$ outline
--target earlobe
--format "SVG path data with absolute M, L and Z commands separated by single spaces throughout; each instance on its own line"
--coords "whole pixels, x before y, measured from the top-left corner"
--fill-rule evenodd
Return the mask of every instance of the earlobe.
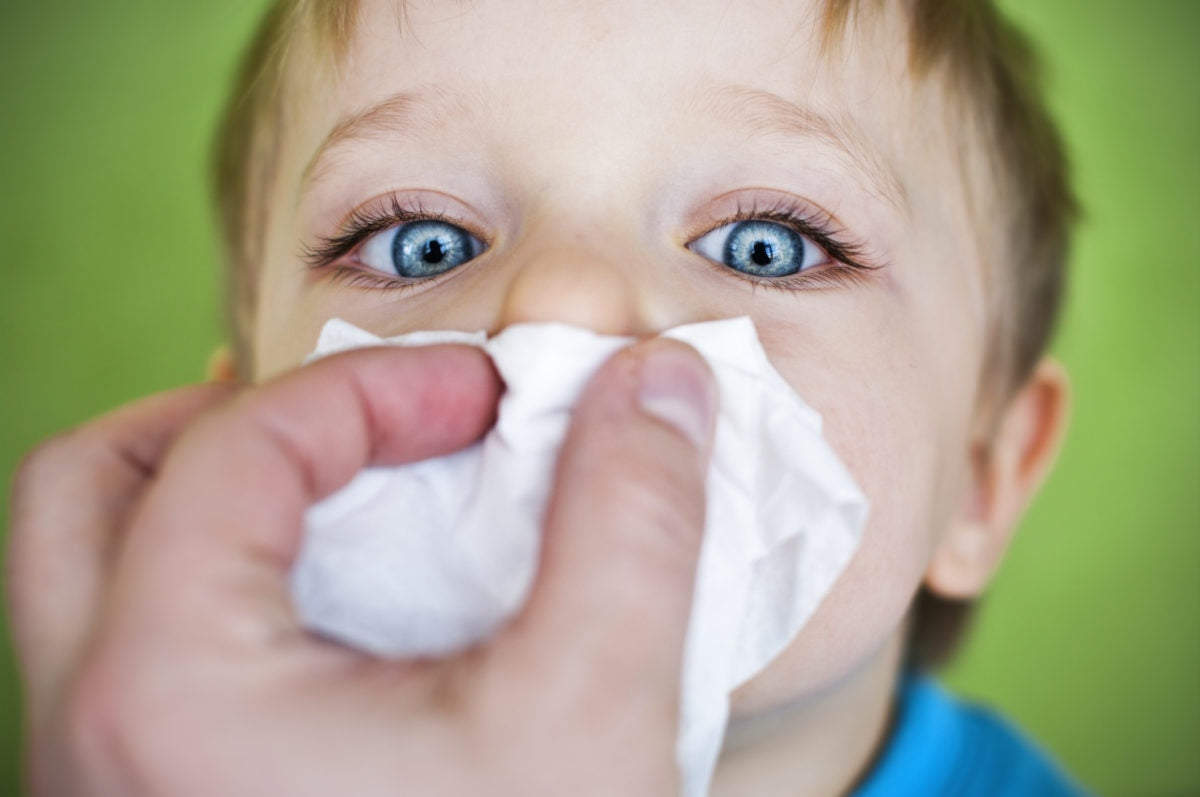
M 973 453 L 974 471 L 971 488 L 956 522 L 936 548 L 924 582 L 931 591 L 947 599 L 964 600 L 980 595 L 1001 561 L 1019 521 L 1055 461 L 1067 424 L 1070 402 L 1070 386 L 1065 370 L 1055 360 L 1045 357 L 1006 406 L 990 440 L 978 442 Z
M 206 368 L 206 377 L 208 381 L 221 382 L 237 382 L 237 370 L 230 347 L 226 344 L 222 344 L 210 355 Z

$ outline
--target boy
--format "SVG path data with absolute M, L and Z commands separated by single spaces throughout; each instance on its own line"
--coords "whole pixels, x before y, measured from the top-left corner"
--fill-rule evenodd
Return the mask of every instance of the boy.
M 13 519 L 13 620 L 29 683 L 35 780 L 46 793 L 147 794 L 352 793 L 669 793 L 679 664 L 715 398 L 703 367 L 688 350 L 659 341 L 636 345 L 603 368 L 575 416 L 548 517 L 544 567 L 527 612 L 495 642 L 452 661 L 391 665 L 315 640 L 298 630 L 285 591 L 303 509 L 369 462 L 419 459 L 461 447 L 487 429 L 500 387 L 479 355 L 456 348 L 351 354 L 285 376 L 311 349 L 322 322 L 337 315 L 385 337 L 416 329 L 498 330 L 520 321 L 561 321 L 640 338 L 691 321 L 750 315 L 776 368 L 824 418 L 826 435 L 873 503 L 856 558 L 791 648 L 740 691 L 713 794 L 1073 793 L 1036 751 L 994 721 L 969 713 L 900 671 L 927 628 L 910 608 L 918 591 L 960 602 L 980 594 L 1055 453 L 1066 413 L 1066 378 L 1041 356 L 1054 316 L 1071 206 L 1054 135 L 1022 80 L 1023 49 L 988 8 L 970 3 L 727 2 L 649 3 L 296 3 L 273 8 L 224 131 L 219 190 L 233 271 L 237 370 L 249 381 L 276 380 L 227 402 L 231 388 L 198 388 L 134 405 L 42 450 L 22 473 Z M 921 751 L 921 740 L 941 721 L 937 755 Z M 36 583 L 65 584 L 50 604 Z M 64 481 L 81 499 L 61 507 Z

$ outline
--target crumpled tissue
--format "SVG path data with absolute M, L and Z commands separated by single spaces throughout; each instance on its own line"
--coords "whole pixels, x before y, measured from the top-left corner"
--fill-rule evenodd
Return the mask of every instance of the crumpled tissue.
M 591 375 L 605 360 L 632 340 L 560 324 L 520 324 L 492 336 L 448 331 L 419 332 L 384 340 L 335 318 L 324 326 L 312 358 L 373 344 L 412 346 L 454 341 L 484 348 L 506 384 L 495 426 L 479 443 L 452 455 L 406 466 L 370 468 L 308 512 L 305 539 L 292 573 L 293 598 L 302 620 L 312 630 L 376 654 L 399 657 L 448 655 L 495 633 L 521 609 L 537 570 L 543 513 L 551 489 L 555 462 L 574 406 Z M 712 460 L 707 479 L 706 523 L 683 662 L 680 733 L 676 752 L 685 796 L 705 795 L 720 751 L 728 717 L 730 693 L 765 667 L 798 633 L 848 562 L 861 536 L 868 502 L 821 434 L 821 419 L 771 366 L 748 317 L 680 326 L 662 334 L 691 344 L 705 357 L 716 377 L 720 398 Z

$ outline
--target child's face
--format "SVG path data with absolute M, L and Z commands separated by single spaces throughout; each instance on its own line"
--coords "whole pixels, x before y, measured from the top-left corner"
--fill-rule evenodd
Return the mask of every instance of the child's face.
M 985 311 L 978 239 L 968 217 L 961 145 L 949 133 L 947 101 L 935 85 L 916 86 L 907 71 L 906 29 L 898 17 L 864 22 L 840 48 L 821 54 L 819 3 L 792 0 L 643 2 L 409 2 L 400 28 L 392 1 L 370 2 L 341 74 L 306 76 L 290 101 L 282 166 L 275 183 L 252 342 L 259 378 L 297 364 L 313 346 L 322 323 L 336 315 L 385 336 L 428 327 L 494 331 L 518 321 L 567 321 L 609 333 L 645 335 L 682 323 L 751 315 L 775 366 L 824 418 L 826 434 L 873 502 L 870 522 L 856 559 L 792 650 L 737 697 L 742 714 L 816 695 L 895 653 L 903 617 L 934 552 L 969 500 L 977 383 L 984 352 Z M 393 207 L 448 222 L 404 230 L 377 232 L 347 254 L 326 243 L 348 231 L 350 213 L 375 221 L 392 213 Z M 406 280 L 374 270 L 399 263 L 411 273 L 438 271 L 480 250 L 480 255 L 426 280 Z M 304 248 L 326 251 L 336 262 L 307 268 Z M 831 262 L 837 247 L 862 268 Z M 767 224 L 731 226 L 742 217 L 766 219 Z M 324 63 L 308 53 L 294 63 Z

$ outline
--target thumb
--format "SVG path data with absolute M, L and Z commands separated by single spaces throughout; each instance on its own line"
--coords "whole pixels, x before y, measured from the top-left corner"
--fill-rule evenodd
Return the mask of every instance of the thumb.
M 623 350 L 598 371 L 578 406 L 558 463 L 556 487 L 548 505 L 541 570 L 527 609 L 512 631 L 536 647 L 534 653 L 554 650 L 548 686 L 561 677 L 559 699 L 579 699 L 591 708 L 611 697 L 621 702 L 642 695 L 660 703 L 673 730 L 677 721 L 680 670 L 704 521 L 704 484 L 717 399 L 711 371 L 695 351 L 679 342 L 659 338 Z

